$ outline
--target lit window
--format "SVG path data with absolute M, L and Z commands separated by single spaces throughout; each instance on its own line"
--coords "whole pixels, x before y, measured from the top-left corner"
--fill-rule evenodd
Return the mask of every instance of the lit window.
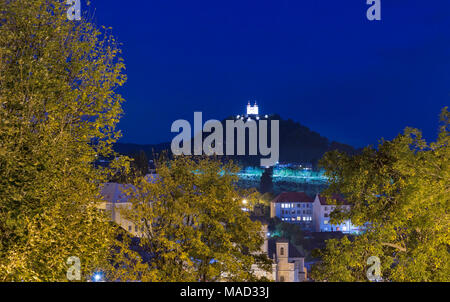
M 301 219 L 301 217 L 297 217 L 297 221 L 300 221 Z
M 327 220 L 325 220 L 324 223 L 326 225 L 330 222 Z

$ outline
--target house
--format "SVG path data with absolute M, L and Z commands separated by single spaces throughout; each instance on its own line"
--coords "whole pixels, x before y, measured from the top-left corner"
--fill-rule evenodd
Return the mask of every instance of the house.
M 130 209 L 132 205 L 126 193 L 127 190 L 135 188 L 134 186 L 129 184 L 107 183 L 102 186 L 101 191 L 101 195 L 104 201 L 99 206 L 100 210 L 105 211 L 109 215 L 111 220 L 120 226 L 131 234 L 136 237 L 141 237 L 142 233 L 135 224 L 128 220 L 124 218 L 122 213 L 122 209 Z M 147 181 L 152 182 L 157 179 L 157 175 L 150 174 L 146 176 Z
M 332 196 L 332 199 L 336 201 L 336 204 L 331 204 L 324 195 L 317 194 L 313 204 L 313 211 L 314 215 L 313 219 L 315 232 L 335 232 L 350 233 L 354 234 L 360 232 L 360 228 L 353 225 L 350 220 L 347 220 L 338 225 L 332 225 L 330 222 L 330 214 L 337 208 L 343 211 L 350 211 L 350 205 L 342 196 L 338 195 Z
M 313 219 L 313 209 L 314 199 L 309 196 L 303 192 L 284 192 L 277 196 L 275 199 L 271 201 L 271 218 L 277 217 L 286 222 L 298 224 L 303 230 L 312 231 L 314 230 Z
M 361 233 L 362 229 L 353 225 L 349 219 L 338 225 L 330 225 L 330 214 L 339 207 L 341 210 L 350 211 L 350 205 L 342 196 L 336 195 L 332 199 L 337 201 L 337 206 L 327 201 L 325 196 L 319 194 L 313 199 L 303 192 L 284 192 L 271 201 L 271 218 L 277 217 L 285 222 L 297 224 L 305 231 L 316 232 L 341 232 L 351 234 L 356 234 Z
M 102 186 L 101 192 L 104 202 L 101 204 L 100 209 L 105 211 L 110 216 L 110 220 L 114 222 L 120 226 L 134 236 L 138 236 L 139 232 L 138 228 L 130 221 L 124 218 L 122 213 L 122 209 L 130 209 L 132 205 L 128 200 L 128 198 L 125 192 L 132 185 L 127 185 L 116 183 L 107 183 Z

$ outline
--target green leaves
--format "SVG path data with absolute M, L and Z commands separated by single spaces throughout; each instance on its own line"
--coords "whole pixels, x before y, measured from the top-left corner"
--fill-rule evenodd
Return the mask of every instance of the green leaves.
M 112 173 L 109 169 L 95 169 L 92 164 L 98 157 L 111 155 L 111 145 L 120 135 L 115 127 L 122 113 L 121 104 L 124 100 L 114 90 L 125 82 L 123 61 L 118 57 L 120 53 L 115 42 L 109 34 L 100 32 L 95 25 L 87 21 L 69 23 L 65 13 L 67 9 L 64 1 L 26 0 L 22 1 L 0 1 L 2 24 L 0 32 L 0 281 L 66 281 L 67 257 L 76 256 L 82 260 L 83 276 L 87 277 L 95 269 L 106 266 L 114 240 L 115 229 L 110 226 L 108 218 L 97 210 L 100 184 Z M 91 141 L 99 142 L 92 146 Z
M 437 141 L 429 144 L 424 141 L 419 130 L 407 128 L 403 134 L 390 141 L 382 140 L 377 149 L 366 147 L 361 154 L 352 157 L 336 152 L 326 154 L 321 162 L 331 180 L 331 184 L 328 193 L 342 193 L 352 205 L 352 210 L 343 217 L 358 225 L 366 225 L 367 232 L 351 241 L 344 239 L 340 242 L 330 240 L 326 249 L 321 254 L 323 262 L 316 267 L 314 277 L 319 280 L 348 281 L 368 281 L 364 276 L 364 258 L 370 254 L 382 258 L 384 280 L 397 281 L 450 281 L 450 257 L 448 252 L 450 245 L 450 165 L 450 150 L 448 130 L 449 125 L 448 112 L 445 107 L 441 115 L 442 127 Z
M 236 187 L 237 178 L 235 174 L 238 168 L 232 164 L 223 164 L 217 160 L 207 158 L 197 159 L 186 157 L 177 157 L 172 160 L 160 160 L 157 165 L 157 179 L 150 182 L 141 177 L 136 179 L 134 188 L 128 190 L 132 208 L 123 210 L 122 214 L 142 231 L 141 248 L 152 257 L 147 269 L 142 272 L 142 266 L 135 268 L 135 275 L 149 281 L 217 281 L 221 280 L 240 281 L 254 280 L 252 264 L 264 265 L 257 256 L 263 243 L 260 223 L 251 221 L 248 213 L 242 210 L 244 196 L 250 205 L 255 203 L 257 195 L 251 192 L 241 191 Z M 127 276 L 132 280 L 133 276 Z

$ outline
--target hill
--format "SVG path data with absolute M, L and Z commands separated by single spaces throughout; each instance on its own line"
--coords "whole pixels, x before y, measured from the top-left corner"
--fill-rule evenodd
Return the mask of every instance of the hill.
M 290 119 L 286 120 L 282 119 L 279 115 L 273 115 L 268 120 L 274 120 L 278 119 L 280 122 L 280 163 L 308 163 L 315 166 L 320 158 L 327 152 L 333 150 L 338 150 L 346 152 L 350 154 L 354 154 L 358 152 L 355 148 L 349 145 L 334 141 L 331 141 L 327 138 L 322 136 L 318 133 L 301 124 Z M 153 158 L 153 153 L 159 153 L 164 150 L 170 150 L 171 142 L 152 145 L 146 145 L 119 143 L 115 145 L 115 149 L 118 153 L 131 156 L 142 150 L 146 153 L 149 158 Z M 255 166 L 259 165 L 260 156 L 237 156 L 231 157 L 244 165 L 248 165 Z M 233 119 L 231 116 L 223 121 L 223 125 L 227 119 Z

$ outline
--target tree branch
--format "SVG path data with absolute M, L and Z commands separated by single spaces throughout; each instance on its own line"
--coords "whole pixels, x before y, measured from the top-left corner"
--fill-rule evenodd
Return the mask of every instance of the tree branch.
M 404 249 L 402 246 L 390 243 L 380 243 L 384 246 L 387 246 L 395 248 L 403 252 L 406 252 L 407 251 L 405 247 Z

